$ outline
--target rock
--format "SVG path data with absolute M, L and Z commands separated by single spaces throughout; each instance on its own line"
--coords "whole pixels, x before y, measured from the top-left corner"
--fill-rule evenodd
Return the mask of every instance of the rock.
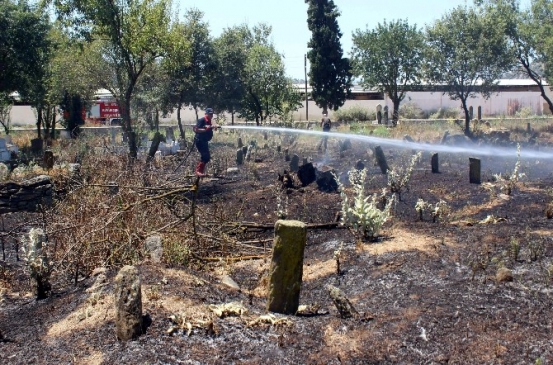
M 350 318 L 358 318 L 359 314 L 345 295 L 340 289 L 331 285 L 327 285 L 327 289 L 332 300 L 339 312 L 341 318 L 345 319 Z
M 230 276 L 226 275 L 224 275 L 221 279 L 221 283 L 230 288 L 235 290 L 240 291 L 240 287 Z
M 496 274 L 496 278 L 497 282 L 509 282 L 513 281 L 513 277 L 512 272 L 511 270 L 505 267 L 500 267 L 502 268 L 499 268 Z

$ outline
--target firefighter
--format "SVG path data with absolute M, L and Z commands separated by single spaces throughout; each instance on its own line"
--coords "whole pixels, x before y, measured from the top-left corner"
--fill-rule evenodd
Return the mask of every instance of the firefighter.
M 322 128 L 323 132 L 330 132 L 331 128 L 331 121 L 326 112 L 324 114 L 323 112 L 323 117 L 321 120 L 320 124 Z M 320 151 L 324 145 L 324 150 L 326 153 L 327 147 L 328 136 L 324 136 L 321 140 L 319 144 L 318 148 Z
M 208 142 L 212 139 L 213 135 L 213 130 L 218 128 L 219 126 L 215 124 L 212 124 L 213 114 L 213 109 L 208 107 L 205 111 L 205 116 L 199 119 L 198 120 L 196 125 L 194 128 L 195 136 L 194 141 L 195 145 L 201 156 L 200 161 L 196 167 L 195 174 L 200 177 L 206 176 L 205 169 L 206 165 L 210 160 L 210 154 Z

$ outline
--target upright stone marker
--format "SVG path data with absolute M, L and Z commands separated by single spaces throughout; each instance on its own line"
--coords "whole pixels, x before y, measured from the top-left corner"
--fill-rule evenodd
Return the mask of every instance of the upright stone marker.
M 273 248 L 273 254 L 269 272 L 269 282 L 267 302 L 267 310 L 273 312 L 285 314 L 295 314 L 298 308 L 303 271 L 303 261 L 307 230 L 306 226 L 303 222 L 290 220 L 278 220 L 275 224 L 275 236 Z
M 237 141 L 237 146 L 238 148 L 242 148 L 244 146 L 243 143 L 242 138 L 239 137 Z
M 295 172 L 297 172 L 299 168 L 299 156 L 296 154 L 294 154 L 290 162 L 290 171 Z
M 469 109 L 469 115 L 471 120 L 474 119 L 474 111 L 473 106 L 470 106 Z
M 43 161 L 45 168 L 49 170 L 53 168 L 54 164 L 54 156 L 53 151 L 49 150 L 45 150 L 43 156 Z
M 478 106 L 477 113 L 478 119 L 479 121 L 482 120 L 482 107 L 480 106 Z
M 384 106 L 383 111 L 383 123 L 386 125 L 388 125 L 389 121 L 389 117 L 388 112 L 389 109 L 388 106 Z
M 469 158 L 469 169 L 470 169 L 469 173 L 470 183 L 477 184 L 481 184 L 481 163 L 480 159 L 473 158 Z
M 378 164 L 381 170 L 382 174 L 386 174 L 389 169 L 385 156 L 381 147 L 376 145 L 375 150 L 375 156 Z
M 168 143 L 175 140 L 175 132 L 173 127 L 167 127 L 166 130 L 166 142 L 168 142 Z
M 244 162 L 244 156 L 242 148 L 239 148 L 236 152 L 236 164 L 238 165 L 242 165 Z
M 377 122 L 378 124 L 382 124 L 382 107 L 379 103 L 376 108 Z
M 115 322 L 116 326 L 116 334 L 118 339 L 125 341 L 136 338 L 142 334 L 142 313 L 141 290 L 141 282 L 137 268 L 133 266 L 124 266 L 119 272 L 115 279 L 115 294 L 116 316 Z
M 439 173 L 439 160 L 438 153 L 434 153 L 431 158 L 431 163 L 432 173 Z

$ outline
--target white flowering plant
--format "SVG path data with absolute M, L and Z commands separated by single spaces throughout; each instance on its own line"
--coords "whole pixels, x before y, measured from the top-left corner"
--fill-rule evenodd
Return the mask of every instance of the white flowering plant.
M 408 188 L 408 184 L 413 172 L 414 168 L 416 164 L 422 158 L 422 154 L 423 153 L 419 152 L 412 156 L 411 160 L 407 168 L 399 167 L 395 167 L 388 170 L 387 175 L 387 184 L 392 194 L 397 194 L 400 201 L 401 199 L 401 194 L 404 190 Z
M 395 201 L 395 195 L 392 195 L 389 199 L 386 195 L 388 189 L 383 189 L 380 194 L 376 193 L 371 195 L 366 195 L 365 189 L 366 171 L 367 170 L 363 169 L 358 171 L 350 171 L 348 174 L 349 180 L 353 188 L 353 200 L 351 203 L 344 187 L 336 176 L 335 177 L 342 200 L 342 208 L 341 223 L 346 226 L 351 227 L 366 239 L 371 240 L 375 240 L 378 236 L 382 227 L 391 217 L 392 208 Z M 383 208 L 379 210 L 378 206 L 381 201 L 386 201 Z

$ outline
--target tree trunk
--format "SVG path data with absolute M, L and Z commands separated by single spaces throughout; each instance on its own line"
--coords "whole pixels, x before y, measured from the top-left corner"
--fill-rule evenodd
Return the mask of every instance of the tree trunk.
M 466 101 L 467 100 L 463 99 L 460 101 L 462 102 L 462 106 L 465 116 L 465 125 L 464 134 L 469 137 L 472 137 L 472 134 L 470 128 L 470 115 L 469 111 L 467 107 Z
M 37 138 L 40 139 L 42 138 L 41 127 L 42 129 L 42 107 L 38 106 L 37 109 L 37 124 L 36 122 L 37 130 Z
M 392 123 L 392 124 L 394 127 L 398 125 L 397 124 L 399 117 L 399 109 L 401 100 L 398 98 L 394 98 L 393 103 Z
M 181 117 L 181 111 L 182 103 L 179 103 L 177 107 L 177 119 L 180 135 L 182 140 L 185 140 L 185 132 L 182 124 Z
M 530 78 L 537 84 L 540 90 L 540 93 L 542 97 L 546 102 L 551 112 L 553 113 L 553 103 L 546 94 L 545 89 L 541 80 L 530 67 L 529 63 L 524 60 L 523 58 L 519 57 L 519 60 L 525 69 Z

